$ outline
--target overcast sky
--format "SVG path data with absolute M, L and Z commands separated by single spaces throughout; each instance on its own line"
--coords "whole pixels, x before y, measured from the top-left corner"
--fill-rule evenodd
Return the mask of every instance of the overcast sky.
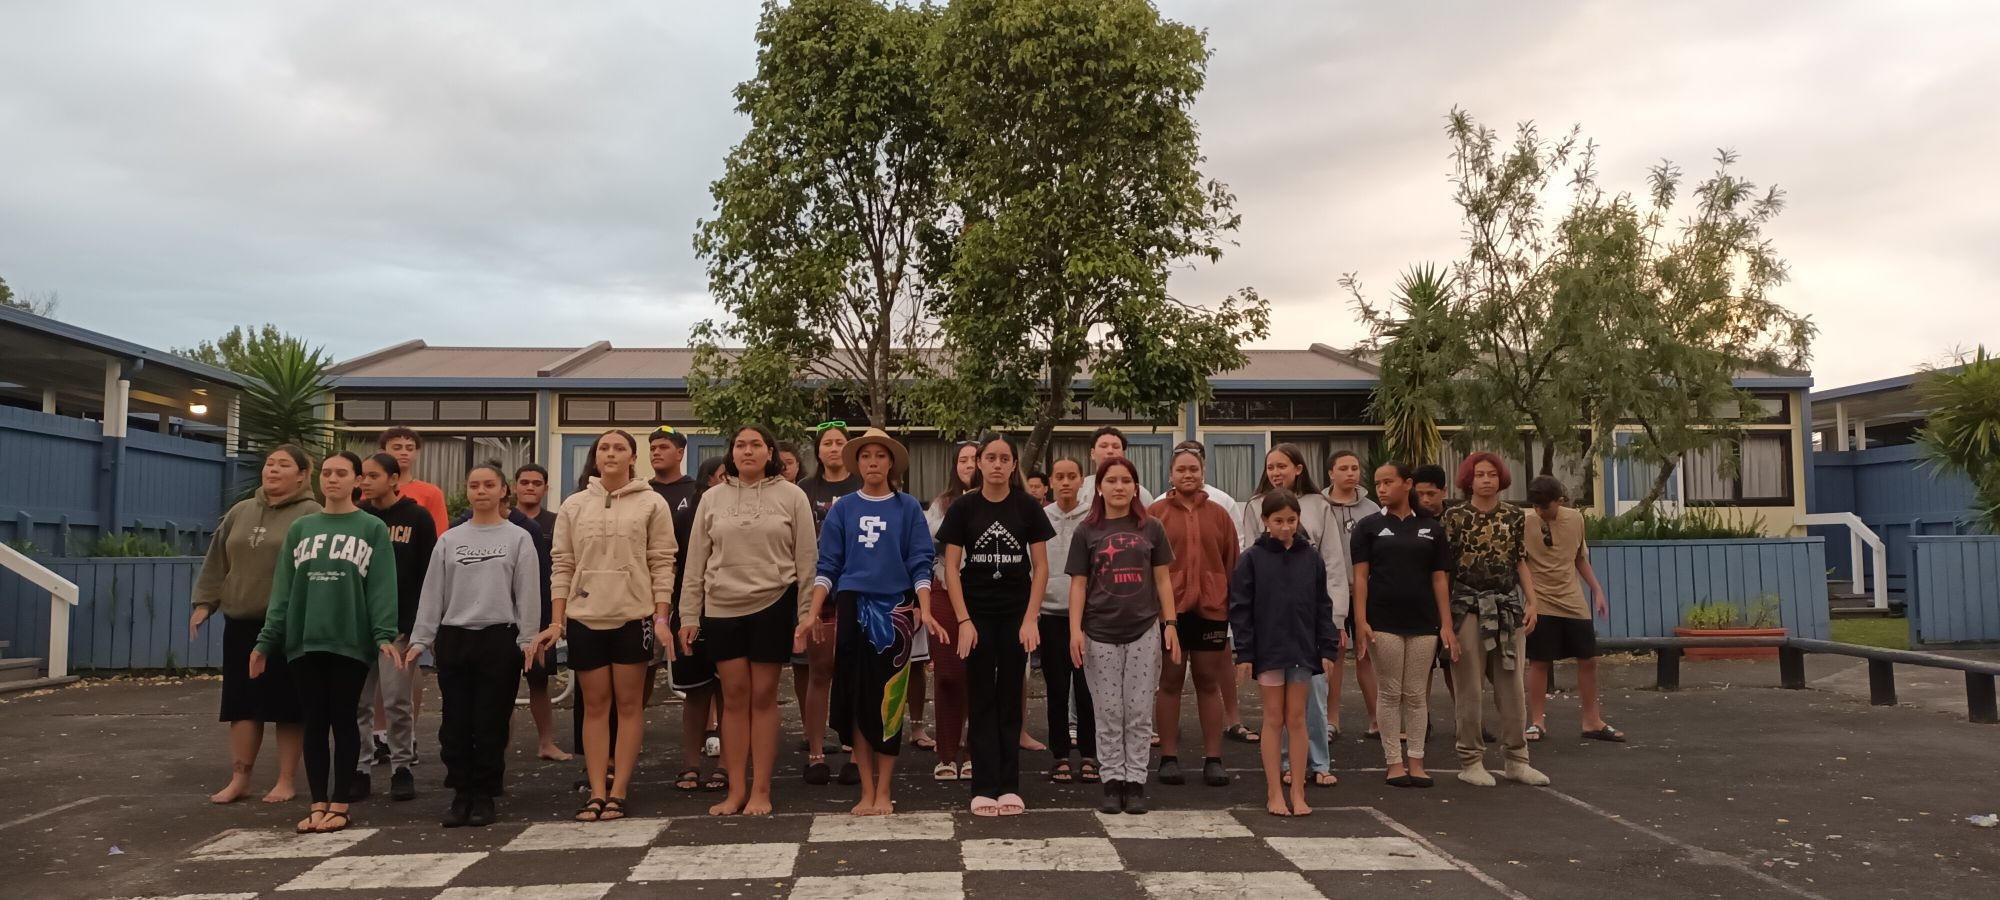
M 749 1 L 660 3 L 40 3 L 0 0 L 0 273 L 17 292 L 59 291 L 61 319 L 155 346 L 190 344 L 240 323 L 273 321 L 345 357 L 416 336 L 435 344 L 676 344 L 712 309 L 690 241 L 693 223 L 712 208 L 707 188 L 743 127 L 728 92 L 753 69 L 755 5 Z M 1529 118 L 1554 131 L 1579 122 L 1600 144 L 1604 180 L 1638 190 L 1647 165 L 1664 156 L 1699 176 L 1718 146 L 1738 150 L 1742 175 L 1787 190 L 1790 207 L 1771 232 L 1796 277 L 1778 296 L 1819 323 L 1814 368 L 1820 388 L 1895 374 L 1981 340 L 2000 345 L 2000 179 L 1993 161 L 2000 148 L 2000 13 L 1980 2 L 1329 3 L 1322 0 L 1162 0 L 1168 15 L 1207 29 L 1215 54 L 1198 111 L 1211 175 L 1232 185 L 1245 226 L 1222 264 L 1176 278 L 1177 293 L 1202 300 L 1251 284 L 1274 304 L 1273 346 L 1351 345 L 1362 335 L 1336 279 L 1351 270 L 1381 294 L 1409 262 L 1451 259 L 1460 233 L 1448 193 L 1443 115 L 1455 104 L 1502 128 Z

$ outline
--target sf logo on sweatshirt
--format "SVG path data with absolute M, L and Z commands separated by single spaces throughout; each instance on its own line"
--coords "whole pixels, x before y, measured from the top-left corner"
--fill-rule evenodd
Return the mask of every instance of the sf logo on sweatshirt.
M 344 561 L 352 563 L 361 576 L 367 576 L 373 549 L 368 543 L 353 535 L 319 533 L 299 542 L 293 552 L 295 566 L 301 566 L 316 559 L 331 561 Z
M 864 547 L 873 548 L 886 528 L 886 522 L 881 516 L 867 515 L 861 517 L 858 521 L 861 532 L 857 539 Z

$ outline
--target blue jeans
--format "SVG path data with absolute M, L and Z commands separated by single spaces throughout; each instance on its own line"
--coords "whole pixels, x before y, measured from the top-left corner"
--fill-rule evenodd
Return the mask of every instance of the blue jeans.
M 1327 677 L 1324 673 L 1313 676 L 1310 684 L 1305 726 L 1308 732 L 1309 773 L 1330 772 L 1330 751 L 1328 740 L 1326 698 L 1328 687 Z M 1282 768 L 1289 769 L 1289 739 L 1280 742 Z

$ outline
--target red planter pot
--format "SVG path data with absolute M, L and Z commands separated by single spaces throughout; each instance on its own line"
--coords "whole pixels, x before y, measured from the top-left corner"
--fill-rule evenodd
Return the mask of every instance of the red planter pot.
M 1690 647 L 1683 650 L 1684 658 L 1703 660 L 1775 660 L 1778 656 L 1778 647 L 1748 647 L 1742 648 L 1720 647 Z M 1759 637 L 1782 638 L 1788 636 L 1788 628 L 1774 628 L 1694 629 L 1675 627 L 1674 634 L 1678 637 Z

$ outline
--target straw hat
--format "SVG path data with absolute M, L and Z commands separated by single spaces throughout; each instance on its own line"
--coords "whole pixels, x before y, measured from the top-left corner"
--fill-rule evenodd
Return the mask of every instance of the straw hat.
M 859 436 L 848 441 L 843 450 L 843 456 L 846 468 L 851 472 L 856 471 L 859 451 L 863 447 L 871 445 L 883 446 L 890 453 L 892 462 L 891 477 L 899 477 L 908 469 L 908 451 L 903 445 L 885 432 L 876 428 L 869 428 Z

